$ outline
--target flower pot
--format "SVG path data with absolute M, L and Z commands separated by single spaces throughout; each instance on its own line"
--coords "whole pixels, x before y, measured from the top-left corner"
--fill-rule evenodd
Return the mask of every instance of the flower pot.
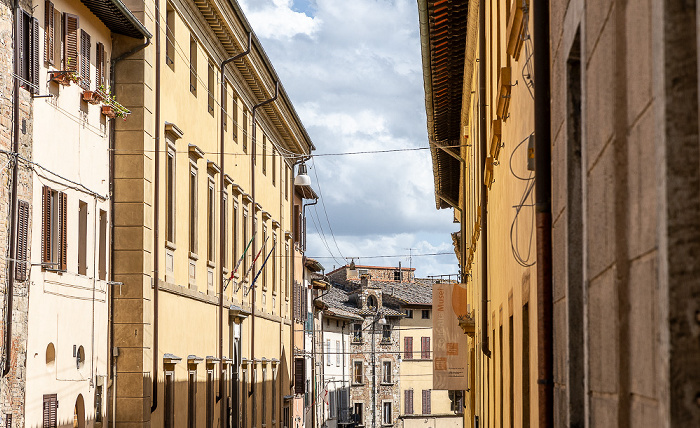
M 101 113 L 107 117 L 112 119 L 116 117 L 116 112 L 113 106 L 109 105 L 103 105 L 101 108 Z
M 49 74 L 49 79 L 51 82 L 55 82 L 63 86 L 69 86 L 72 80 L 71 75 L 72 72 L 66 71 L 50 71 Z
M 86 90 L 87 91 L 83 91 L 82 96 L 83 100 L 91 104 L 96 105 L 100 103 L 104 98 L 99 92 Z

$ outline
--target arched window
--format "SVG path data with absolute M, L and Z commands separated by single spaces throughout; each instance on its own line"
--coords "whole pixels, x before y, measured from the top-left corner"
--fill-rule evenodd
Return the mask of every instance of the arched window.
M 367 297 L 367 306 L 368 310 L 376 311 L 377 309 L 377 300 L 375 296 L 371 295 Z

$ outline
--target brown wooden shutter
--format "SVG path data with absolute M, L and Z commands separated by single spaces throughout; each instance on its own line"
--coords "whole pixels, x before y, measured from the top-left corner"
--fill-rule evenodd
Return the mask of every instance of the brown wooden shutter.
M 18 201 L 18 215 L 17 244 L 15 278 L 19 281 L 25 281 L 27 276 L 27 257 L 28 237 L 29 215 L 29 203 L 26 201 Z
M 296 394 L 305 394 L 305 359 L 297 357 L 295 358 L 294 375 L 294 385 Z
M 65 70 L 72 71 L 78 71 L 78 33 L 79 19 L 76 15 L 65 13 L 63 15 L 64 19 L 63 26 L 64 52 Z
M 90 87 L 90 61 L 91 39 L 89 34 L 83 30 L 81 30 L 80 59 L 80 64 L 81 88 L 88 90 Z
M 96 83 L 95 88 L 98 89 L 105 83 L 105 53 L 104 44 L 100 43 L 96 43 Z
M 23 78 L 26 74 L 26 65 L 24 55 L 24 45 L 25 41 L 24 37 L 26 29 L 25 28 L 25 12 L 20 10 L 16 17 L 16 34 L 15 38 L 16 44 L 15 49 L 18 49 L 20 59 L 18 63 L 18 76 Z
M 422 414 L 430 414 L 431 412 L 431 391 L 429 390 L 422 390 Z
M 45 25 L 44 29 L 45 33 L 44 44 L 44 61 L 49 63 L 51 65 L 55 65 L 55 47 L 54 49 L 55 37 L 54 12 L 55 10 L 54 5 L 51 1 L 47 0 L 45 2 L 45 10 L 44 21 Z
M 57 394 L 44 394 L 43 397 L 43 428 L 57 428 L 57 409 L 58 405 Z
M 39 79 L 39 46 L 40 42 L 39 29 L 39 22 L 37 18 L 31 18 L 30 23 L 31 27 L 30 40 L 29 79 L 33 86 L 29 88 L 30 92 L 36 94 L 38 93 Z
M 404 391 L 404 398 L 405 408 L 404 410 L 405 414 L 409 415 L 413 414 L 413 389 L 409 389 Z
M 42 254 L 42 263 L 51 263 L 51 189 L 47 186 L 43 186 L 42 191 L 42 226 L 41 230 L 42 236 L 41 238 L 42 246 L 41 250 Z M 49 266 L 50 268 L 54 268 L 53 266 Z
M 411 337 L 405 337 L 404 340 L 404 359 L 412 359 L 413 357 L 412 342 L 413 338 Z
M 58 225 L 60 233 L 59 234 L 59 256 L 60 270 L 67 271 L 67 195 L 61 191 L 59 194 L 59 218 Z

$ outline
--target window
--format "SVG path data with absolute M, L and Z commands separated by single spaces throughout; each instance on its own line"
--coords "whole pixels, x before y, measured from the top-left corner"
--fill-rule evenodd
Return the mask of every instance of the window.
M 464 391 L 459 391 L 451 390 L 447 392 L 450 400 L 450 411 L 457 413 L 463 413 L 464 409 Z
M 353 383 L 356 384 L 362 384 L 363 382 L 363 361 L 357 360 L 358 361 L 353 361 Z
M 412 359 L 413 357 L 413 337 L 404 337 L 404 359 Z
M 332 365 L 331 364 L 331 341 L 332 340 L 328 339 L 326 341 L 326 361 L 328 366 Z
M 277 235 L 275 232 L 273 235 L 273 247 L 271 259 L 272 267 L 272 290 L 273 294 L 277 294 L 277 285 L 278 281 L 277 266 Z
M 214 414 L 214 399 L 215 395 L 214 386 L 214 372 L 213 368 L 208 368 L 206 372 L 206 428 L 213 428 Z
M 174 428 L 174 388 L 175 390 L 174 371 L 172 370 L 165 370 L 164 377 L 164 428 Z
M 222 242 L 223 253 L 222 255 L 223 263 L 223 267 L 226 268 L 228 267 L 228 226 L 227 228 L 228 222 L 225 220 L 228 219 L 228 195 L 225 193 L 222 194 L 221 218 L 224 219 L 222 223 L 222 228 L 220 235 Z
M 257 365 L 254 361 L 251 374 L 251 392 L 252 401 L 251 405 L 252 409 L 252 426 L 257 426 L 257 384 L 258 386 L 257 377 Z
M 362 340 L 362 325 L 360 324 L 353 324 L 353 342 L 361 342 Z
M 263 252 L 262 257 L 266 257 L 268 250 L 268 242 L 267 225 L 263 224 L 262 234 L 263 242 L 263 248 L 264 248 Z M 268 280 L 269 278 L 267 274 L 268 270 L 266 264 L 261 267 L 262 271 L 262 285 L 263 291 L 266 291 L 268 287 Z
M 524 304 L 522 312 L 522 328 L 521 332 L 522 342 L 522 354 L 521 358 L 522 376 L 521 386 L 522 408 L 522 426 L 526 427 L 530 425 L 530 353 L 529 335 L 530 333 L 529 324 L 529 308 L 528 304 Z
M 188 369 L 188 405 L 187 428 L 196 428 L 196 394 L 197 378 L 196 369 Z
M 337 391 L 334 390 L 329 392 L 329 418 L 331 418 L 332 419 L 336 417 L 337 403 Z
M 207 89 L 208 93 L 208 111 L 210 115 L 214 116 L 214 103 L 215 81 L 215 76 L 214 67 L 210 62 L 208 65 L 208 85 Z
M 232 109 L 231 113 L 232 121 L 232 137 L 234 142 L 238 143 L 238 98 L 235 92 L 232 92 Z
M 90 89 L 90 70 L 91 38 L 88 33 L 81 29 L 80 58 L 80 85 L 83 89 L 88 90 Z
M 391 361 L 383 361 L 382 364 L 382 383 L 384 383 L 388 384 L 392 383 L 392 366 Z
M 423 390 L 422 393 L 422 414 L 430 414 L 431 412 L 431 390 Z
M 223 111 L 221 117 L 223 125 L 224 131 L 227 131 L 228 108 L 228 106 L 227 85 L 225 81 L 222 86 L 223 86 L 223 90 L 221 102 L 222 109 Z M 222 75 L 222 80 L 224 77 L 224 75 Z
M 277 370 L 276 366 L 272 366 L 272 379 L 271 383 L 272 389 L 272 420 L 273 426 L 276 422 L 277 410 Z
M 272 185 L 275 186 L 276 184 L 276 174 L 277 176 L 276 169 L 276 151 L 275 146 L 271 144 L 272 148 L 271 149 L 272 155 L 271 160 L 272 180 Z
M 430 310 L 422 310 L 422 319 L 430 319 Z
M 363 425 L 363 403 L 359 403 L 355 402 L 354 405 L 353 410 L 354 420 L 356 424 Z
M 292 261 L 290 258 L 289 248 L 289 244 L 285 242 L 285 260 L 287 264 L 286 272 L 287 270 L 289 277 L 290 278 L 286 278 L 285 285 L 285 295 L 288 300 L 291 296 L 290 295 L 290 284 L 292 283 L 291 274 L 291 267 Z
M 62 26 L 63 28 L 63 58 L 64 64 L 63 69 L 67 71 L 78 72 L 78 35 L 79 21 L 78 16 L 66 13 L 64 13 Z
M 336 366 L 341 366 L 341 355 L 342 353 L 341 348 L 341 344 L 339 340 L 336 340 Z
M 367 308 L 368 310 L 376 312 L 378 307 L 376 297 L 370 294 L 367 298 Z
M 248 372 L 245 367 L 242 372 L 241 387 L 241 427 L 247 427 L 247 400 L 249 395 L 248 392 Z
M 388 401 L 384 401 L 382 404 L 382 424 L 385 425 L 392 425 L 392 419 L 393 421 L 392 414 L 392 402 Z
M 57 394 L 43 394 L 43 427 L 48 428 L 57 428 L 57 411 L 58 405 Z
M 293 208 L 293 214 L 294 218 L 293 222 L 294 232 L 293 230 L 294 236 L 294 240 L 295 244 L 301 242 L 301 209 L 299 205 L 295 204 Z
M 103 210 L 99 210 L 99 253 L 98 276 L 100 280 L 106 280 L 107 274 L 107 212 Z
M 261 416 L 262 426 L 265 426 L 267 421 L 266 417 L 267 403 L 266 389 L 267 381 L 267 369 L 266 365 L 263 365 L 262 370 L 262 377 L 261 381 L 262 387 L 262 407 Z
M 382 326 L 382 341 L 383 341 L 387 342 L 391 340 L 391 325 L 387 324 L 386 324 Z
M 209 175 L 207 198 L 207 260 L 213 263 L 216 255 L 215 245 L 216 239 L 215 234 L 216 230 L 215 223 L 215 183 L 213 177 Z
M 189 252 L 196 254 L 197 252 L 197 210 L 198 206 L 197 195 L 197 168 L 192 164 L 190 165 L 189 200 Z
M 231 224 L 232 232 L 232 247 L 233 257 L 232 259 L 234 264 L 233 267 L 236 268 L 237 266 L 239 257 L 238 252 L 238 215 L 239 209 L 238 204 L 234 198 L 232 213 L 232 226 Z
M 19 200 L 18 203 L 17 226 L 17 244 L 16 255 L 17 261 L 15 269 L 15 277 L 17 281 L 25 281 L 27 278 L 27 273 L 29 262 L 27 259 L 28 247 L 28 237 L 30 209 L 28 201 Z
M 413 414 L 414 410 L 413 409 L 413 391 L 414 390 L 410 389 L 404 391 L 404 413 L 408 415 L 409 415 Z
M 242 126 L 243 142 L 243 149 L 244 153 L 248 153 L 248 113 L 247 108 L 243 107 L 243 122 Z
M 289 178 L 289 166 L 285 163 L 285 200 L 288 200 L 289 192 L 290 181 Z
M 430 359 L 431 357 L 430 342 L 430 337 L 422 337 L 421 340 L 421 359 Z
M 401 271 L 394 271 L 394 281 L 398 281 L 400 282 L 402 280 L 401 275 Z
M 408 319 L 412 319 L 413 317 L 413 310 L 411 309 L 407 309 L 405 310 L 406 318 Z
M 42 262 L 45 267 L 49 269 L 66 271 L 67 267 L 67 238 L 67 197 L 65 193 L 52 190 L 48 186 L 44 186 L 42 197 Z
M 79 201 L 78 230 L 78 272 L 81 275 L 87 275 L 87 237 L 88 215 L 88 208 L 87 203 L 83 201 Z
M 56 42 L 55 38 L 57 33 L 56 31 L 55 10 L 54 5 L 51 1 L 45 0 L 44 31 L 44 61 L 51 65 L 56 65 L 56 61 L 57 57 L 55 48 Z M 60 61 L 60 52 L 57 59 Z
M 168 2 L 166 6 L 166 64 L 174 71 L 175 45 L 175 12 L 170 2 Z
M 301 357 L 295 357 L 294 374 L 294 386 L 296 394 L 304 394 L 305 392 L 305 364 L 305 358 Z
M 95 73 L 96 80 L 95 89 L 104 91 L 106 80 L 106 72 L 105 67 L 106 65 L 104 44 L 99 42 L 96 45 L 96 56 L 95 60 L 96 70 L 96 75 Z
M 175 167 L 175 147 L 168 145 L 166 160 L 166 240 L 172 243 L 175 243 L 175 196 L 176 198 L 175 185 L 176 174 Z
M 249 240 L 248 235 L 249 237 L 248 218 L 248 211 L 247 207 L 244 207 L 243 212 L 243 225 L 242 223 L 243 239 L 244 245 L 248 245 Z M 248 266 L 248 261 L 249 257 L 244 256 L 242 274 L 241 276 L 244 280 L 243 275 L 247 272 Z
M 193 95 L 197 96 L 197 42 L 191 34 L 190 36 L 190 90 Z
M 263 175 L 266 175 L 267 165 L 267 138 L 265 134 L 263 134 L 262 149 L 262 169 Z
M 26 12 L 21 9 L 17 21 L 16 35 L 18 35 L 16 47 L 19 51 L 20 60 L 18 64 L 20 83 L 21 86 L 33 93 L 38 93 L 39 76 L 39 26 L 38 19 L 34 18 Z

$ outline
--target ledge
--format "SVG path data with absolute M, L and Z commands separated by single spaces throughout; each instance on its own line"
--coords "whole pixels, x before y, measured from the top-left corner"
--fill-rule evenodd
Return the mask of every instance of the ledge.
M 167 122 L 165 122 L 165 126 L 164 129 L 166 136 L 170 136 L 173 140 L 176 140 L 181 138 L 184 136 L 184 132 L 178 127 L 173 123 Z
M 188 148 L 188 152 L 191 157 L 197 160 L 203 158 L 204 156 L 204 152 L 195 145 L 189 143 Z

